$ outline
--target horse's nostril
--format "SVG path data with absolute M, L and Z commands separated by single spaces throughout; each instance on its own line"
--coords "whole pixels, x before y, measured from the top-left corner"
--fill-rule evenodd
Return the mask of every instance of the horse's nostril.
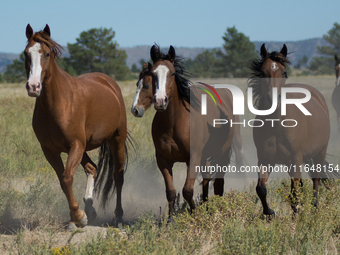
M 138 115 L 138 110 L 135 108 L 133 109 L 134 115 Z
M 164 103 L 167 104 L 168 102 L 168 97 L 166 96 L 164 100 Z

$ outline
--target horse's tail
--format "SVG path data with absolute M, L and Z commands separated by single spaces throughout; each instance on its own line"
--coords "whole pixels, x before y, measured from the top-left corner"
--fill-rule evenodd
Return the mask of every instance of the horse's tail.
M 113 195 L 115 191 L 115 171 L 113 155 L 110 147 L 107 141 L 101 147 L 99 152 L 99 156 L 97 170 L 97 176 L 95 180 L 95 189 L 97 192 L 97 197 L 102 191 L 102 196 L 101 207 L 105 208 L 111 191 Z M 124 174 L 127 169 L 129 156 L 128 152 L 131 146 L 133 150 L 135 150 L 134 141 L 129 131 L 127 134 L 127 138 L 124 145 L 125 152 L 124 169 Z M 105 178 L 107 180 L 104 182 Z

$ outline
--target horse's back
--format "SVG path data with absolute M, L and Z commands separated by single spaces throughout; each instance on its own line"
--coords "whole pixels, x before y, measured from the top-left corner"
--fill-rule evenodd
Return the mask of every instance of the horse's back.
M 103 73 L 93 72 L 95 73 L 88 73 L 80 75 L 76 77 L 75 76 L 75 80 L 79 82 L 81 86 L 89 85 L 94 89 L 99 89 L 99 87 L 102 87 L 107 88 L 113 91 L 118 96 L 122 97 L 122 93 L 120 88 L 118 84 L 109 76 Z
M 327 115 L 329 115 L 328 110 L 328 109 L 325 98 L 324 97 L 321 92 L 314 87 L 310 85 L 297 83 L 290 83 L 288 84 L 284 84 L 286 85 L 282 87 L 295 87 L 304 88 L 310 91 L 311 93 L 311 102 L 315 101 L 316 102 L 324 109 Z M 295 93 L 293 94 L 297 97 L 295 98 L 301 98 L 302 94 L 300 94 Z

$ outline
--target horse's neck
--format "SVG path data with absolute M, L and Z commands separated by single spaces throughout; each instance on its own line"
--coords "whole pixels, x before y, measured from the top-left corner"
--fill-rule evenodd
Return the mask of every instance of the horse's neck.
M 168 128 L 172 128 L 178 125 L 180 125 L 183 120 L 183 118 L 190 118 L 190 112 L 187 110 L 190 110 L 190 104 L 185 101 L 184 102 L 185 106 L 184 106 L 176 88 L 176 89 L 171 97 L 171 99 L 166 110 L 162 112 L 157 112 L 158 116 L 161 120 L 162 125 L 166 125 Z
M 275 111 L 269 115 L 256 116 L 262 119 L 269 119 L 267 120 L 274 119 L 282 121 L 283 117 L 281 114 L 281 103 L 279 98 L 277 104 Z M 258 110 L 267 110 L 271 108 L 272 106 L 272 104 L 269 105 L 265 99 L 263 103 L 259 108 L 261 108 Z
M 71 82 L 70 82 L 73 78 L 60 68 L 58 66 L 55 60 L 52 61 L 49 75 L 43 82 L 41 95 L 37 99 L 37 103 L 39 100 L 39 104 L 45 108 L 55 108 L 66 103 L 70 103 L 72 101 L 70 97 L 72 96 Z

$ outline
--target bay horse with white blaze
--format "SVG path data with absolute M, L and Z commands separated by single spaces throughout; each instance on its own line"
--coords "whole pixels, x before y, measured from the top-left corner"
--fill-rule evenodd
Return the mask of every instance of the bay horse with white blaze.
M 335 66 L 336 80 L 335 87 L 332 94 L 332 104 L 337 114 L 338 132 L 340 136 L 340 60 L 337 55 L 334 56 L 335 62 Z
M 96 212 L 92 205 L 94 188 L 101 190 L 101 186 L 104 186 L 102 193 L 102 204 L 106 204 L 110 191 L 116 189 L 117 197 L 115 215 L 119 220 L 123 214 L 121 203 L 121 198 L 126 150 L 127 127 L 125 107 L 121 91 L 116 82 L 107 75 L 99 73 L 84 74 L 74 78 L 68 74 L 57 65 L 56 59 L 61 53 L 62 47 L 50 38 L 50 29 L 48 25 L 41 31 L 34 33 L 29 23 L 26 28 L 27 45 L 24 51 L 27 79 L 26 88 L 29 96 L 36 97 L 36 100 L 32 123 L 34 131 L 46 158 L 54 169 L 59 179 L 61 187 L 68 200 L 71 217 L 69 227 L 74 228 L 73 222 L 78 226 L 84 226 L 96 217 Z M 75 172 L 80 163 L 83 167 L 87 176 L 87 183 L 84 197 L 85 211 L 79 209 L 79 205 L 74 196 L 72 186 Z M 85 152 L 101 147 L 98 168 Z M 65 168 L 60 153 L 67 153 L 68 157 Z M 107 178 L 104 184 L 106 174 Z
M 276 165 L 274 164 L 281 164 L 296 167 L 296 171 L 292 170 L 288 173 L 292 177 L 291 186 L 294 196 L 296 196 L 296 192 L 295 186 L 301 182 L 301 172 L 299 167 L 305 162 L 312 160 L 316 166 L 324 166 L 326 154 L 330 133 L 330 125 L 328 109 L 323 95 L 316 89 L 310 85 L 302 84 L 286 84 L 285 80 L 287 77 L 286 65 L 290 63 L 287 57 L 287 48 L 285 44 L 280 52 L 274 52 L 268 53 L 263 43 L 260 53 L 260 58 L 254 59 L 251 63 L 251 68 L 253 76 L 250 80 L 248 88 L 252 90 L 255 101 L 255 107 L 259 110 L 265 110 L 270 109 L 274 106 L 277 109 L 269 115 L 259 115 L 255 118 L 261 120 L 265 123 L 260 127 L 253 127 L 253 137 L 257 152 L 259 169 L 258 180 L 256 190 L 263 206 L 263 213 L 266 215 L 275 215 L 274 211 L 269 207 L 266 198 L 267 194 L 266 183 L 270 173 L 263 168 Z M 286 104 L 286 115 L 281 114 L 281 91 L 285 88 L 302 88 L 308 90 L 311 95 L 310 100 L 302 105 L 312 114 L 307 116 L 293 104 Z M 317 197 L 320 173 L 312 177 L 315 200 Z M 288 99 L 302 99 L 304 94 L 296 92 L 290 92 L 286 94 Z M 297 125 L 289 127 L 281 124 L 285 119 L 296 121 Z M 274 125 L 265 119 L 277 120 Z M 296 203 L 292 203 L 292 208 L 296 213 Z M 275 96 L 274 90 L 278 92 Z
M 219 139 L 220 144 L 216 144 L 217 151 L 209 151 L 210 155 L 205 155 L 204 149 L 209 139 L 209 134 L 208 130 L 198 130 L 196 133 L 200 135 L 191 141 L 194 145 L 190 144 L 190 128 L 191 114 L 200 114 L 200 111 L 190 104 L 190 89 L 192 89 L 191 83 L 182 75 L 186 74 L 178 56 L 176 56 L 174 48 L 171 45 L 167 54 L 163 54 L 160 50 L 158 46 L 154 45 L 150 52 L 153 65 L 144 63 L 137 86 L 136 94 L 131 109 L 132 114 L 137 117 L 142 117 L 145 111 L 153 103 L 157 111 L 154 117 L 152 125 L 152 135 L 156 152 L 156 156 L 157 164 L 164 178 L 166 190 L 166 195 L 169 205 L 169 216 L 171 217 L 174 211 L 174 204 L 176 197 L 176 191 L 173 184 L 173 174 L 172 167 L 175 162 L 185 162 L 187 166 L 187 176 L 182 192 L 184 198 L 189 204 L 191 210 L 195 208 L 195 204 L 193 200 L 193 186 L 197 175 L 194 171 L 190 171 L 190 164 L 201 165 L 206 163 L 208 157 L 212 155 L 222 158 L 225 165 L 229 164 L 229 156 L 234 135 L 238 132 L 238 140 L 242 149 L 242 143 L 239 131 L 232 127 L 228 127 L 224 133 Z M 221 113 L 229 119 L 238 120 L 232 114 L 232 96 L 228 91 L 224 91 L 221 95 L 224 107 L 220 109 Z M 221 177 L 214 180 L 214 192 L 219 195 L 223 195 L 224 181 Z M 207 200 L 210 177 L 203 176 L 203 200 Z M 243 158 L 238 158 L 239 162 L 243 162 Z M 216 118 L 222 118 L 219 114 Z M 243 156 L 241 151 L 239 157 Z

